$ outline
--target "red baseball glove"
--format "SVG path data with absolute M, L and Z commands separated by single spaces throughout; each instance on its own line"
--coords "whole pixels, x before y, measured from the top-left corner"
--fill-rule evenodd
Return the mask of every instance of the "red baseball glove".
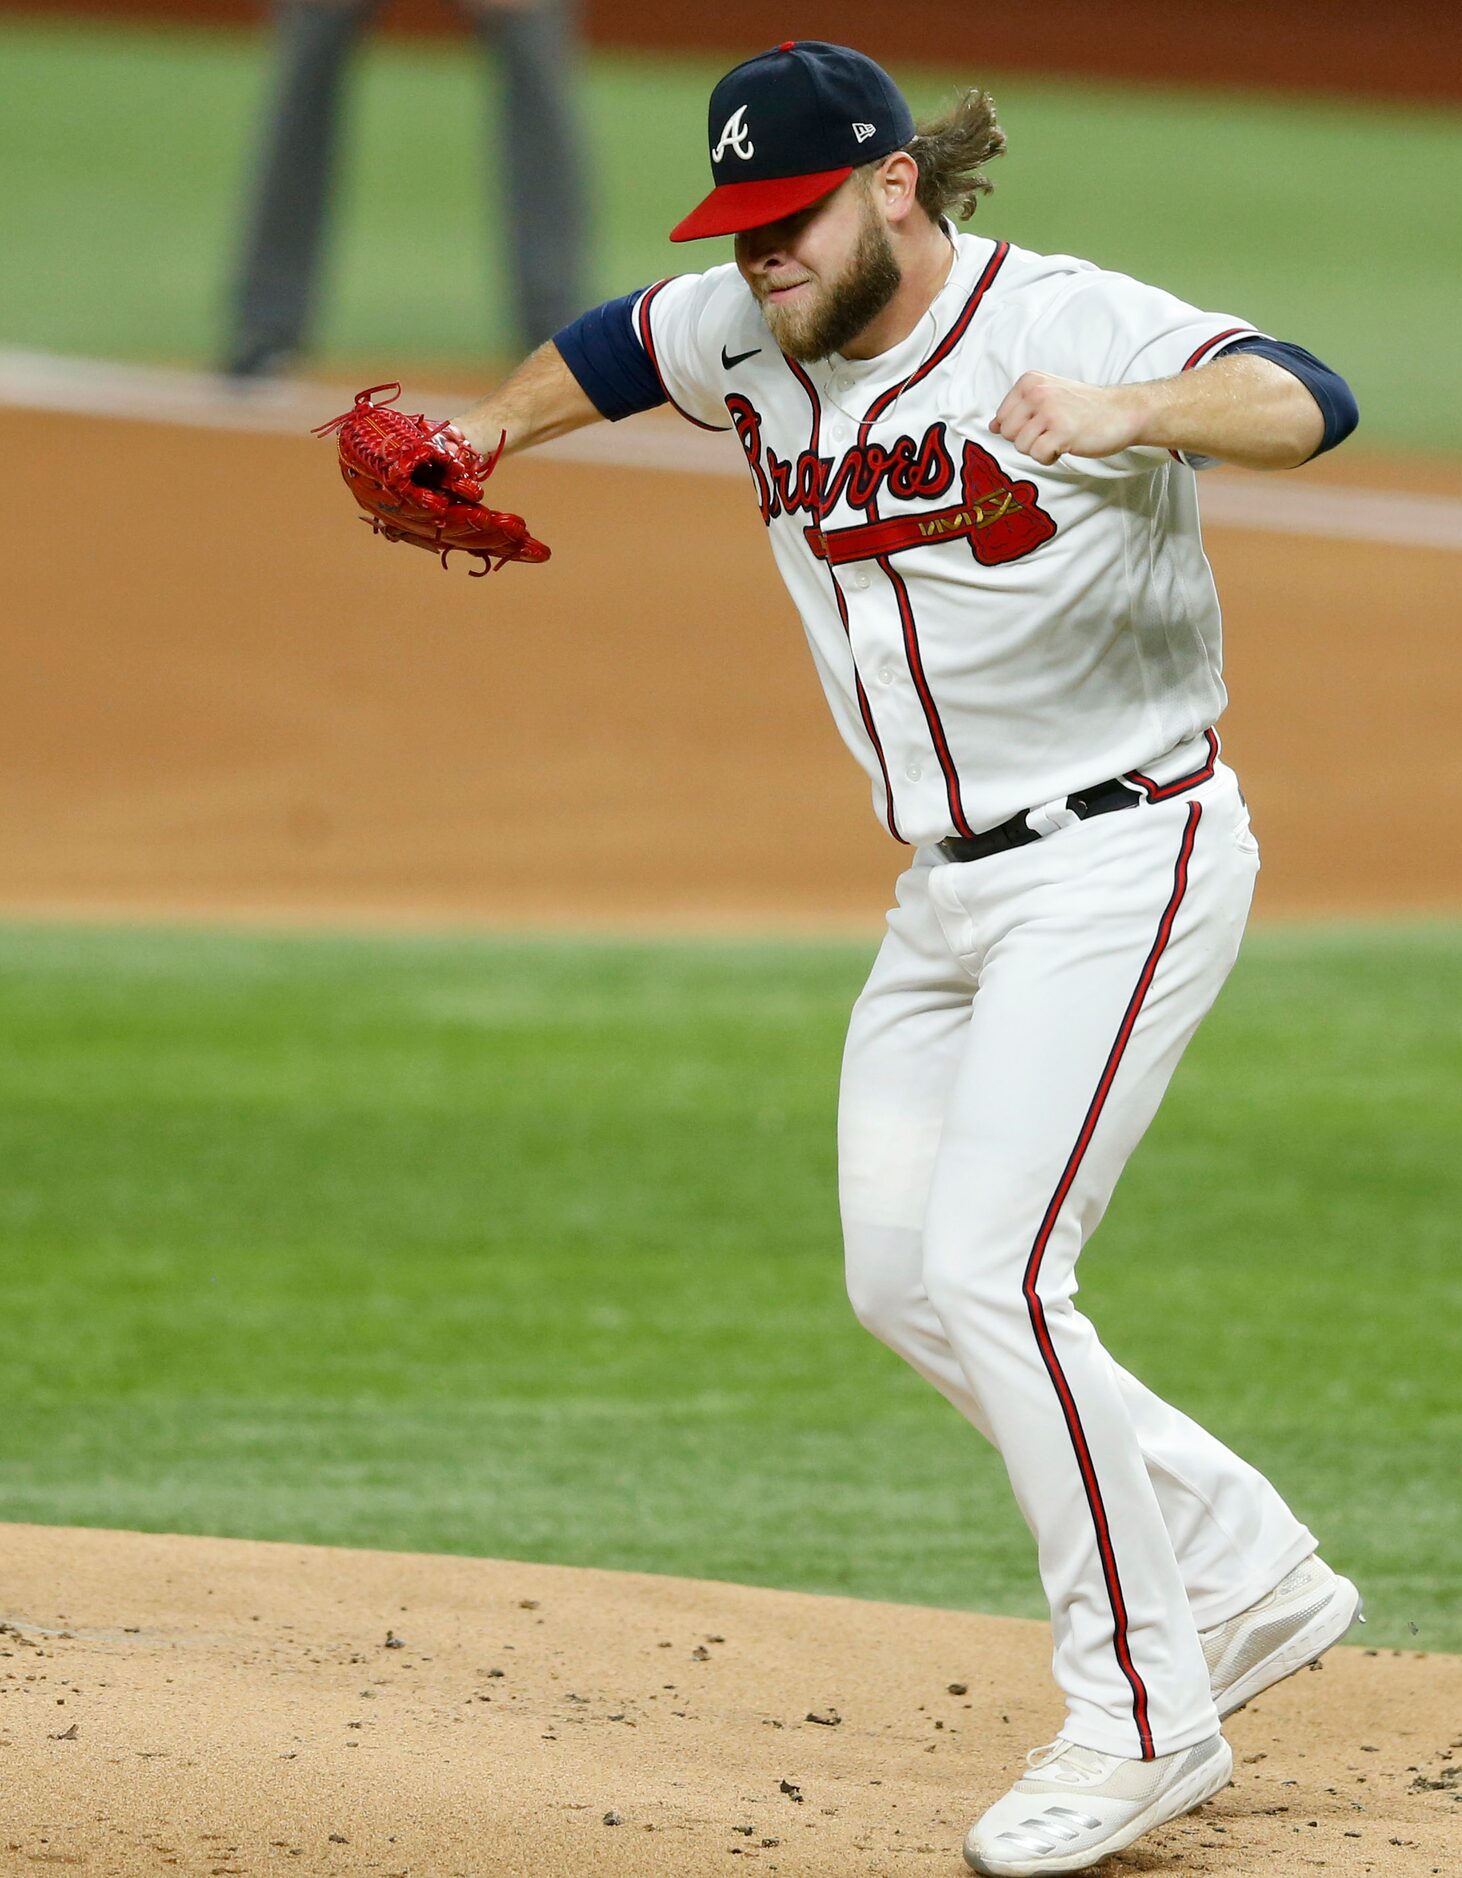
M 545 562 L 551 551 L 530 534 L 522 517 L 483 506 L 482 487 L 501 454 L 502 441 L 490 459 L 482 458 L 452 425 L 387 408 L 402 393 L 399 382 L 359 391 L 351 410 L 317 428 L 312 435 L 338 434 L 340 470 L 375 533 L 438 554 L 445 568 L 450 551 L 460 550 L 481 559 L 476 577 L 501 568 L 506 561 Z M 379 391 L 391 394 L 381 404 L 372 401 Z

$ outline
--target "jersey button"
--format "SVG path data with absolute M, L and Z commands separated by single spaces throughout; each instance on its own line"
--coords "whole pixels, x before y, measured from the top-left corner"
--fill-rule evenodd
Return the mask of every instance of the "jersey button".
M 917 764 L 912 763 L 907 766 L 905 773 L 906 779 L 912 783 L 916 783 L 922 778 L 922 768 Z
M 895 674 L 891 668 L 885 667 L 880 669 L 877 675 L 879 683 L 886 686 L 891 685 L 894 681 Z
M 869 575 L 860 569 L 849 576 L 848 585 L 854 591 L 865 591 L 869 586 Z

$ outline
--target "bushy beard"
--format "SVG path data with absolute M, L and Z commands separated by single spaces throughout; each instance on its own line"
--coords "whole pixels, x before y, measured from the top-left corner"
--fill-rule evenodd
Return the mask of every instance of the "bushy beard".
M 775 341 L 787 356 L 807 364 L 841 351 L 884 310 L 901 284 L 902 275 L 884 224 L 870 211 L 864 222 L 856 248 L 844 274 L 836 281 L 817 287 L 801 301 L 780 305 L 761 301 L 761 311 Z

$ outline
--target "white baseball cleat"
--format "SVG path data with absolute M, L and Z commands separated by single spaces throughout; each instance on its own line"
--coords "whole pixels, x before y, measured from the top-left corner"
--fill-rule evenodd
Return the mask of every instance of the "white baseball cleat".
M 1212 1691 L 1220 1720 L 1237 1711 L 1261 1692 L 1313 1662 L 1346 1634 L 1356 1621 L 1364 1622 L 1361 1596 L 1353 1584 L 1313 1556 L 1294 1569 L 1268 1594 L 1227 1622 L 1199 1632 L 1210 1674 Z
M 1231 1750 L 1219 1733 L 1194 1746 L 1147 1762 L 1084 1749 L 1061 1738 L 1027 1756 L 1030 1771 L 969 1830 L 964 1845 L 965 1860 L 974 1871 L 990 1878 L 1048 1878 L 1085 1871 L 1154 1827 L 1189 1812 L 1229 1784 L 1233 1766 Z

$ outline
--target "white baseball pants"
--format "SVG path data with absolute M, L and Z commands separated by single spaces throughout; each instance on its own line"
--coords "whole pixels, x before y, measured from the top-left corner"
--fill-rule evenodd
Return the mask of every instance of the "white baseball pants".
M 1016 850 L 958 865 L 923 850 L 900 880 L 882 948 L 852 1015 L 844 1062 L 839 1121 L 840 1184 L 850 1299 L 860 1321 L 939 1389 L 1000 1452 L 1036 1545 L 1054 1633 L 1054 1674 L 1067 1702 L 1066 1738 L 1097 1751 L 1150 1759 L 1207 1738 L 1218 1726 L 1197 1631 L 1244 1610 L 1315 1549 L 1315 1541 L 1260 1474 L 1112 1361 L 1076 1304 L 1076 1265 L 1187 1044 L 1234 963 L 1259 861 L 1234 773 L 1221 763 L 1212 779 L 1186 795 L 1089 820 Z

